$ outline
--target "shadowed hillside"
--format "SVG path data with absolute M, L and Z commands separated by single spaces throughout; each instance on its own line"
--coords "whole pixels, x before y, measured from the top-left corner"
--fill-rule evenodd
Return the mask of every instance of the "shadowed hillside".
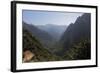
M 23 55 L 26 51 L 26 53 L 23 57 L 23 60 L 28 57 L 24 57 L 27 56 L 27 55 L 30 56 L 32 55 L 32 57 L 27 61 L 23 61 L 26 62 L 38 62 L 42 61 L 40 62 L 45 61 L 51 61 L 60 60 L 60 58 L 56 56 L 51 53 L 46 49 L 45 49 L 39 41 L 33 36 L 31 35 L 33 34 L 29 33 L 26 29 L 23 29 Z M 33 54 L 30 54 L 31 53 Z
M 40 29 L 33 25 L 25 23 L 24 21 L 23 24 L 23 28 L 27 29 L 28 31 L 32 33 L 32 35 L 36 37 L 41 43 L 43 45 L 45 45 L 43 46 L 47 48 L 47 49 L 53 44 L 50 42 L 54 42 L 54 38 L 49 34 L 45 31 Z
M 64 29 L 61 35 L 60 33 L 62 32 L 58 31 L 58 28 L 52 26 L 52 28 L 50 24 L 47 29 L 47 26 L 43 27 L 45 26 L 39 27 L 41 26 L 36 26 L 28 24 L 24 22 L 23 23 L 23 61 L 26 62 L 37 62 L 52 61 L 69 60 L 81 60 L 90 59 L 91 57 L 91 14 L 89 13 L 85 13 L 81 16 L 76 19 L 75 23 L 71 23 L 68 27 L 64 28 Z M 55 37 L 56 38 L 58 39 L 58 37 L 57 36 L 60 34 L 59 38 L 60 39 L 56 41 Z M 60 30 L 60 27 L 59 28 Z M 51 29 L 53 30 L 50 30 Z
M 91 31 L 90 33 L 91 29 L 90 30 L 91 26 L 91 22 L 90 18 L 91 20 L 91 15 L 88 13 L 83 14 L 81 17 L 78 17 L 75 23 L 71 23 L 66 30 L 62 36 L 59 42 L 60 42 L 61 46 L 63 49 L 60 49 L 60 52 L 59 50 L 57 54 L 62 55 L 66 53 L 67 51 L 67 53 L 70 52 L 68 53 L 73 54 L 69 51 L 73 51 L 74 54 L 75 50 L 74 52 L 75 48 L 79 51 L 79 50 L 81 51 L 76 53 L 81 56 L 83 55 L 79 54 L 79 53 L 83 52 L 83 50 L 86 52 L 82 54 L 84 55 L 84 57 L 83 60 L 85 58 L 87 58 L 85 59 L 90 58 L 90 53 L 91 49 L 90 45 L 91 47 L 90 40 L 91 42 L 90 38 L 91 39 L 90 35 L 91 37 Z M 78 46 L 80 48 L 76 48 L 76 47 L 73 49 L 74 46 Z M 81 59 L 79 56 L 78 58 L 75 59 Z M 83 46 L 84 42 L 86 44 L 84 46 Z M 80 47 L 79 44 L 79 43 L 81 43 Z M 86 43 L 88 42 L 88 46 Z M 85 55 L 86 53 L 88 56 Z M 85 47 L 86 45 L 86 49 Z M 81 48 L 85 48 L 83 49 Z

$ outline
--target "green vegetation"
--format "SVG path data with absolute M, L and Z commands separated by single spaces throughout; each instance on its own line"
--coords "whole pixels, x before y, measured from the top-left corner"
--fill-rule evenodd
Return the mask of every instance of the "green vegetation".
M 41 60 L 41 62 L 46 61 L 54 61 L 57 60 L 55 61 L 61 60 L 61 58 L 55 55 L 54 55 L 51 53 L 41 45 L 41 43 L 37 40 L 38 39 L 33 36 L 31 35 L 33 34 L 29 33 L 25 28 L 23 31 L 23 52 L 28 50 L 32 52 L 35 56 L 30 60 L 30 61 L 34 62 L 32 61 L 36 62 L 40 62 Z M 24 58 L 24 57 L 23 56 L 23 58 Z
M 91 58 L 91 54 L 90 50 L 91 52 L 90 45 L 90 40 L 82 40 L 81 42 L 75 45 L 67 51 L 63 57 L 64 59 L 69 60 L 78 60 L 81 59 L 79 60 L 84 59 L 90 59 Z
M 39 62 L 50 61 L 54 61 L 69 60 L 77 60 L 81 59 L 79 60 L 86 59 L 90 59 L 91 54 L 90 49 L 90 40 L 82 40 L 78 43 L 75 44 L 71 47 L 64 53 L 62 54 L 64 55 L 57 55 L 57 52 L 56 50 L 54 53 L 49 52 L 46 48 L 43 47 L 41 43 L 36 39 L 38 38 L 36 38 L 30 33 L 25 29 L 23 31 L 23 52 L 27 50 L 31 51 L 35 56 L 29 61 L 32 62 Z M 56 49 L 59 51 L 58 53 L 63 53 L 61 52 L 62 48 L 61 48 Z M 54 47 L 56 48 L 59 46 Z M 52 49 L 53 51 L 53 48 Z
M 36 62 L 53 61 L 70 60 L 81 60 L 90 59 L 91 57 L 91 42 L 90 37 L 91 39 L 91 35 L 90 26 L 91 28 L 90 19 L 91 15 L 87 13 L 83 14 L 80 18 L 79 16 L 74 24 L 70 24 L 66 30 L 65 31 L 60 38 L 61 39 L 54 41 L 56 40 L 52 37 L 51 37 L 50 33 L 48 33 L 45 31 L 43 31 L 32 25 L 26 24 L 27 23 L 23 23 L 23 62 Z M 30 59 L 29 57 L 30 55 Z

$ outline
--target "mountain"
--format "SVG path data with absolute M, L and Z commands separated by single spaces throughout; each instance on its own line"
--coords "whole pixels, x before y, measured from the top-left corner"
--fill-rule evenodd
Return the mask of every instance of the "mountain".
M 90 38 L 91 34 L 91 14 L 89 13 L 84 13 L 82 16 L 78 17 L 76 21 L 74 22 L 76 23 L 71 23 L 65 31 L 60 40 L 61 41 L 59 41 L 63 49 L 60 51 L 60 54 L 62 54 L 67 51 L 69 50 L 69 48 L 73 47 L 73 45 L 77 44 L 84 40 L 88 40 L 91 41 L 91 36 Z
M 23 24 L 23 28 L 27 29 L 28 31 L 32 33 L 32 35 L 36 37 L 42 44 L 43 45 L 48 48 L 48 47 L 52 45 L 51 41 L 52 43 L 54 39 L 54 38 L 45 31 L 40 29 L 33 25 L 25 23 L 24 21 Z
M 81 16 L 76 19 L 75 23 L 71 23 L 68 27 L 66 25 L 66 28 L 60 27 L 57 26 L 52 24 L 53 25 L 49 24 L 44 26 L 36 26 L 28 24 L 24 22 L 23 23 L 23 51 L 26 55 L 27 52 L 28 54 L 32 55 L 27 57 L 34 57 L 30 60 L 33 62 L 33 61 L 37 62 L 48 61 L 53 61 L 70 60 L 80 60 L 91 59 L 91 14 L 89 13 L 85 13 Z M 59 36 L 59 41 L 55 41 L 58 40 L 54 38 L 58 38 L 57 36 Z M 32 52 L 29 52 L 30 50 Z M 58 33 L 59 35 L 57 35 Z M 29 51 L 27 51 L 28 49 Z
M 33 33 L 30 33 L 27 29 L 23 28 L 23 52 L 24 54 L 27 50 L 29 52 L 26 53 L 26 57 L 25 56 L 24 55 L 23 60 L 26 58 L 26 60 L 28 58 L 29 58 L 31 54 L 30 55 L 30 51 L 33 55 L 33 56 L 30 60 L 26 61 L 23 61 L 24 62 L 37 62 L 50 61 L 57 61 L 61 59 L 59 57 L 54 55 L 51 53 L 45 48 L 43 46 L 37 38 L 34 38 L 36 37 L 31 34 Z
M 61 36 L 67 27 L 66 25 L 59 25 L 51 24 L 47 24 L 45 25 L 37 25 L 38 28 L 47 32 L 55 39 L 58 40 Z

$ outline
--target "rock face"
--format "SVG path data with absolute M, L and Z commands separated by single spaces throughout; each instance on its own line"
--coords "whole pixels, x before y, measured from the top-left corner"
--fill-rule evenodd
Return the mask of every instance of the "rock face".
M 27 62 L 31 61 L 31 59 L 36 55 L 29 50 L 25 50 L 27 51 L 24 51 L 23 55 L 24 59 L 23 57 L 23 62 Z
M 91 37 L 90 38 L 91 34 L 91 14 L 90 13 L 86 13 L 82 15 L 83 16 L 78 17 L 75 23 L 71 23 L 66 30 L 62 36 L 60 40 L 61 43 L 64 49 L 63 51 L 65 51 L 71 47 L 72 45 L 77 43 L 81 41 L 82 40 L 89 39 L 90 41 Z

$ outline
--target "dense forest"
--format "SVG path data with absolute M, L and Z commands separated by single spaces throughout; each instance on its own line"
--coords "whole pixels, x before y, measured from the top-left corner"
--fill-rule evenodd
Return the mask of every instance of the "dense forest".
M 60 27 L 51 25 L 49 25 L 50 27 L 50 29 L 49 30 L 46 25 L 45 27 L 43 26 L 35 26 L 31 24 L 28 24 L 23 21 L 23 62 L 38 62 L 49 61 L 53 61 L 70 60 L 79 60 L 90 59 L 91 57 L 91 16 L 89 13 L 85 13 L 81 16 L 76 19 L 75 23 L 71 23 L 70 25 L 65 27 L 65 26 Z M 51 32 L 51 28 L 53 28 L 52 33 Z M 45 30 L 42 29 L 46 28 L 45 29 Z M 56 39 L 55 39 L 56 37 L 58 38 Z M 59 31 L 58 29 L 59 27 Z M 54 34 L 53 32 L 54 30 Z M 58 37 L 56 36 L 60 36 Z

